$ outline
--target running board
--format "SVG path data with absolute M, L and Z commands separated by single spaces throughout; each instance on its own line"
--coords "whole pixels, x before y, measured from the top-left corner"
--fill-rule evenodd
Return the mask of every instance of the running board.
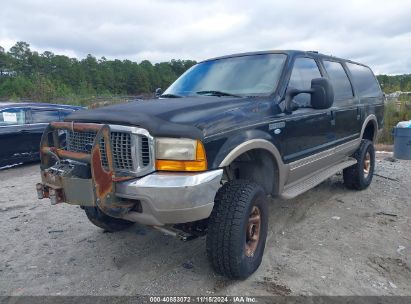
M 301 181 L 294 184 L 290 186 L 285 189 L 281 196 L 286 199 L 291 199 L 313 188 L 328 178 L 340 171 L 357 163 L 357 160 L 353 158 L 349 158 L 349 159 L 343 162 L 337 164 L 315 173 L 306 178 Z

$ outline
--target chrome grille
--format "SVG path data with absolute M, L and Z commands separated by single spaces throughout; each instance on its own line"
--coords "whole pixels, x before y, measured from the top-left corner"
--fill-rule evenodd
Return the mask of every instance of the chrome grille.
M 111 132 L 111 139 L 113 155 L 113 163 L 115 169 L 126 170 L 133 170 L 133 162 L 131 144 L 131 137 L 130 133 L 118 132 Z M 108 163 L 106 151 L 105 146 L 104 139 L 102 139 L 100 143 L 100 148 L 102 156 L 102 165 L 108 168 Z
M 66 149 L 69 151 L 81 153 L 90 153 L 92 148 L 94 139 L 96 135 L 96 132 L 74 132 L 70 130 L 71 131 L 67 131 L 66 139 L 67 145 Z
M 138 171 L 147 172 L 150 170 L 150 166 L 153 166 L 151 153 L 150 142 L 147 136 L 140 134 L 135 134 L 122 130 L 120 131 L 112 130 L 110 136 L 112 146 L 113 158 L 113 163 L 115 171 L 124 171 L 138 173 Z M 64 149 L 68 151 L 83 153 L 90 153 L 97 133 L 95 132 L 79 132 L 71 130 L 66 130 L 66 145 Z M 103 137 L 100 142 L 100 148 L 102 159 L 102 166 L 108 168 L 107 154 Z
M 140 138 L 141 142 L 139 146 L 141 147 L 141 163 L 144 165 L 142 166 L 147 166 L 150 162 L 150 154 L 149 141 L 147 137 L 145 136 L 141 136 Z

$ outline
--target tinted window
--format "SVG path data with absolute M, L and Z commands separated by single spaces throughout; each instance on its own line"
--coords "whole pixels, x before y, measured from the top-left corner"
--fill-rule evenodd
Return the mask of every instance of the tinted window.
M 23 109 L 8 109 L 0 111 L 0 125 L 20 125 L 25 124 L 25 110 Z
M 320 72 L 316 63 L 313 59 L 309 58 L 297 58 L 295 61 L 289 83 L 288 88 L 293 88 L 303 90 L 311 88 L 311 81 L 312 79 L 321 77 Z M 294 97 L 294 100 L 301 105 L 310 105 L 310 94 L 303 93 L 305 94 L 300 94 Z
M 324 61 L 324 65 L 333 86 L 335 99 L 337 100 L 353 98 L 353 94 L 351 85 L 347 75 L 341 64 L 337 62 L 328 61 Z
M 367 67 L 355 64 L 347 63 L 347 65 L 352 75 L 353 80 L 355 88 L 358 92 L 359 97 L 377 97 L 381 95 L 381 91 L 378 83 L 374 75 L 371 70 Z
M 33 123 L 46 123 L 54 121 L 59 121 L 59 113 L 56 109 L 56 111 L 52 110 L 32 110 L 32 115 Z

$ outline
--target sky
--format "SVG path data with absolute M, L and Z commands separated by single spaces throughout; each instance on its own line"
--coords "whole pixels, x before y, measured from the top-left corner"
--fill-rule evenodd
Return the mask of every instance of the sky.
M 0 45 L 7 50 L 18 41 L 28 42 L 33 50 L 42 52 L 47 50 L 72 57 L 83 58 L 88 54 L 109 59 L 128 59 L 139 62 L 146 59 L 155 62 L 168 61 L 172 59 L 187 59 L 200 60 L 222 55 L 252 51 L 282 49 L 316 50 L 323 53 L 353 60 L 369 65 L 376 74 L 411 74 L 411 0 L 347 0 L 343 1 L 321 0 L 302 1 L 292 0 L 279 1 L 249 0 L 119 0 L 115 1 L 77 0 L 64 1 L 60 0 L 3 0 L 0 7 Z

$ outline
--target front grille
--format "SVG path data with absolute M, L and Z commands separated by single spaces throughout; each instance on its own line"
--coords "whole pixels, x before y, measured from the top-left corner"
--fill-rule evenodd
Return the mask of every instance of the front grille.
M 118 132 L 111 132 L 111 139 L 113 155 L 113 164 L 115 169 L 128 170 L 133 170 L 133 162 L 131 144 L 131 137 L 130 133 Z M 106 151 L 105 147 L 104 138 L 100 141 L 100 148 L 102 156 L 102 164 L 104 167 L 108 167 L 108 163 Z
M 141 163 L 144 165 L 142 166 L 147 166 L 150 162 L 150 151 L 148 138 L 144 136 L 143 136 L 139 138 L 141 139 L 141 141 L 140 145 L 141 149 Z
M 96 132 L 78 132 L 68 131 L 66 137 L 67 150 L 69 151 L 81 153 L 90 153 L 92 148 L 94 139 L 96 135 Z
M 149 141 L 149 137 L 139 134 L 136 135 L 129 132 L 111 131 L 111 135 L 110 137 L 112 146 L 113 158 L 113 166 L 116 171 L 131 171 L 135 172 L 139 169 L 143 169 L 151 164 L 151 155 Z M 68 151 L 84 153 L 90 153 L 96 136 L 96 132 L 76 132 L 78 131 L 66 130 L 66 144 L 65 149 Z M 102 166 L 108 168 L 107 154 L 103 137 L 100 142 L 100 150 L 102 158 Z

